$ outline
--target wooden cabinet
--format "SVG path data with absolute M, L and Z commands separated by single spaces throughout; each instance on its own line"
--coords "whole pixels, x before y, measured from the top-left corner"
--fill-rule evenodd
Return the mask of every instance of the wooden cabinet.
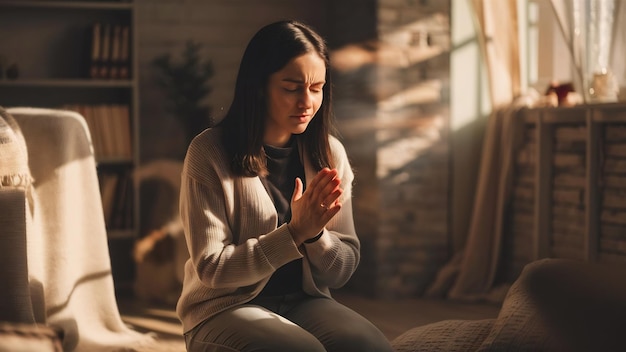
M 524 264 L 536 259 L 549 257 L 604 262 L 626 262 L 626 106 L 622 103 L 587 105 L 568 108 L 550 108 L 524 109 L 509 117 L 517 120 L 519 144 L 515 152 L 515 169 L 504 231 L 503 258 L 510 277 L 516 277 Z
M 132 173 L 139 163 L 139 115 L 135 25 L 135 4 L 131 1 L 110 1 L 0 0 L 0 105 L 5 107 L 24 106 L 75 109 L 84 116 L 90 128 L 97 163 L 105 216 L 109 238 L 114 276 L 120 285 L 132 279 L 133 267 L 130 259 L 131 247 L 137 234 L 139 211 L 138 191 L 132 183 Z M 109 55 L 107 60 L 93 60 L 94 44 L 100 53 L 107 51 Z M 92 75 L 94 64 L 110 70 L 105 74 Z M 97 27 L 101 34 L 93 37 Z

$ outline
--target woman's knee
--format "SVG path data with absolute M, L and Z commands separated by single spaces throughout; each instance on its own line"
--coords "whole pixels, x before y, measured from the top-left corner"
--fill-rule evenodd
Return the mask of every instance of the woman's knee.
M 244 336 L 231 336 L 223 338 L 221 337 L 211 341 L 190 339 L 187 343 L 187 351 L 192 352 L 326 352 L 326 350 L 320 342 L 312 336 L 292 335 L 285 333 L 286 334 L 274 335 L 247 334 Z
M 334 336 L 330 341 L 325 344 L 328 351 L 357 352 L 377 352 L 394 351 L 385 335 L 373 325 L 368 322 L 361 324 L 345 324 L 338 330 L 334 331 Z
M 265 351 L 280 352 L 284 351 L 303 352 L 325 352 L 323 345 L 310 333 L 286 319 L 275 314 L 256 307 L 244 307 L 219 316 L 206 322 L 186 335 L 187 347 L 189 351 L 234 352 L 260 352 Z

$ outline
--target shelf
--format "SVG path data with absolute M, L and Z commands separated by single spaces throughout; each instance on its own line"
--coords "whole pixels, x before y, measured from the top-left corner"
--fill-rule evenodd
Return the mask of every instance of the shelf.
M 546 257 L 566 258 L 590 261 L 626 261 L 626 199 L 626 104 L 619 103 L 581 105 L 574 107 L 524 109 L 520 115 L 506 117 L 523 119 L 522 141 L 519 146 L 514 173 L 512 198 L 506 228 L 509 243 L 523 243 L 532 237 L 531 246 L 524 250 L 519 244 L 516 250 L 526 256 L 523 264 Z
M 72 9 L 83 9 L 106 10 L 127 10 L 132 8 L 133 4 L 129 2 L 99 1 L 40 1 L 18 0 L 0 0 L 0 7 L 16 7 L 39 8 L 49 8 Z
M 535 124 L 539 122 L 549 124 L 575 124 L 586 123 L 589 111 L 594 113 L 591 116 L 592 121 L 598 123 L 619 123 L 626 122 L 626 103 L 622 102 L 615 103 L 595 104 L 579 105 L 571 107 L 558 107 L 530 108 L 522 111 L 521 117 L 525 123 Z
M 109 247 L 116 286 L 132 283 L 132 246 L 139 233 L 139 193 L 133 182 L 132 174 L 139 163 L 139 81 L 137 68 L 136 11 L 134 2 L 129 0 L 0 0 L 0 56 L 4 57 L 0 79 L 0 95 L 4 106 L 17 106 L 66 109 L 80 113 L 89 127 L 98 176 Z M 116 66 L 102 66 L 102 60 L 93 60 L 94 42 L 102 53 L 107 52 L 105 63 L 115 62 Z M 14 79 L 8 78 L 5 69 L 17 65 L 19 76 Z M 103 69 L 113 67 L 128 69 L 128 73 L 111 75 Z M 118 60 L 112 60 L 115 47 Z M 102 71 L 93 76 L 92 69 Z
M 83 79 L 19 79 L 15 80 L 0 80 L 0 87 L 42 87 L 65 88 L 63 87 L 72 88 L 132 88 L 134 84 L 132 80 L 105 80 Z

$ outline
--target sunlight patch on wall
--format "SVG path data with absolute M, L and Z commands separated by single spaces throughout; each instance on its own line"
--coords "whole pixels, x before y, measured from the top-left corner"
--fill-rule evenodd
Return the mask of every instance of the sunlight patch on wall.
M 366 65 L 370 65 L 376 62 L 376 45 L 373 43 L 357 44 L 350 44 L 338 49 L 331 51 L 330 55 L 331 57 L 331 63 L 332 67 L 340 72 L 347 72 L 356 70 Z
M 392 177 L 394 173 L 407 167 L 409 164 L 414 162 L 429 151 L 433 145 L 440 140 L 433 135 L 429 136 L 420 135 L 402 139 L 391 141 L 377 150 L 377 158 L 378 162 L 377 169 L 377 177 L 381 179 Z M 395 181 L 402 180 L 401 177 Z M 401 171 L 397 174 L 401 174 Z
M 427 80 L 429 81 L 424 81 L 390 96 L 379 102 L 379 107 L 384 110 L 387 111 L 398 109 L 417 104 L 434 103 L 441 101 L 441 96 L 442 82 L 439 80 Z
M 341 72 L 356 70 L 366 65 L 375 64 L 386 67 L 403 68 L 412 66 L 448 51 L 450 47 L 448 17 L 441 14 L 436 14 L 396 28 L 388 32 L 382 31 L 379 40 L 350 44 L 332 51 L 331 56 L 332 67 Z

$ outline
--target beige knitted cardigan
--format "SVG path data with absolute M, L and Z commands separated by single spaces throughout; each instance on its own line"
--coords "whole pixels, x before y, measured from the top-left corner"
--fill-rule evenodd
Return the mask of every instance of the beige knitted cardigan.
M 314 243 L 296 246 L 286 225 L 277 228 L 277 212 L 259 177 L 243 177 L 233 176 L 228 159 L 221 143 L 221 128 L 207 129 L 195 138 L 188 149 L 183 168 L 180 199 L 180 210 L 190 257 L 185 264 L 183 290 L 177 305 L 177 311 L 186 332 L 216 313 L 251 300 L 260 292 L 276 269 L 293 260 L 303 257 L 303 290 L 310 295 L 330 297 L 329 288 L 338 288 L 346 283 L 357 267 L 360 257 L 360 244 L 355 231 L 352 214 L 351 187 L 354 176 L 344 148 L 336 138 L 331 137 L 330 141 L 334 162 L 339 174 L 343 190 L 341 211 L 325 226 L 323 237 Z M 306 183 L 310 182 L 316 174 L 306 157 L 304 161 Z

